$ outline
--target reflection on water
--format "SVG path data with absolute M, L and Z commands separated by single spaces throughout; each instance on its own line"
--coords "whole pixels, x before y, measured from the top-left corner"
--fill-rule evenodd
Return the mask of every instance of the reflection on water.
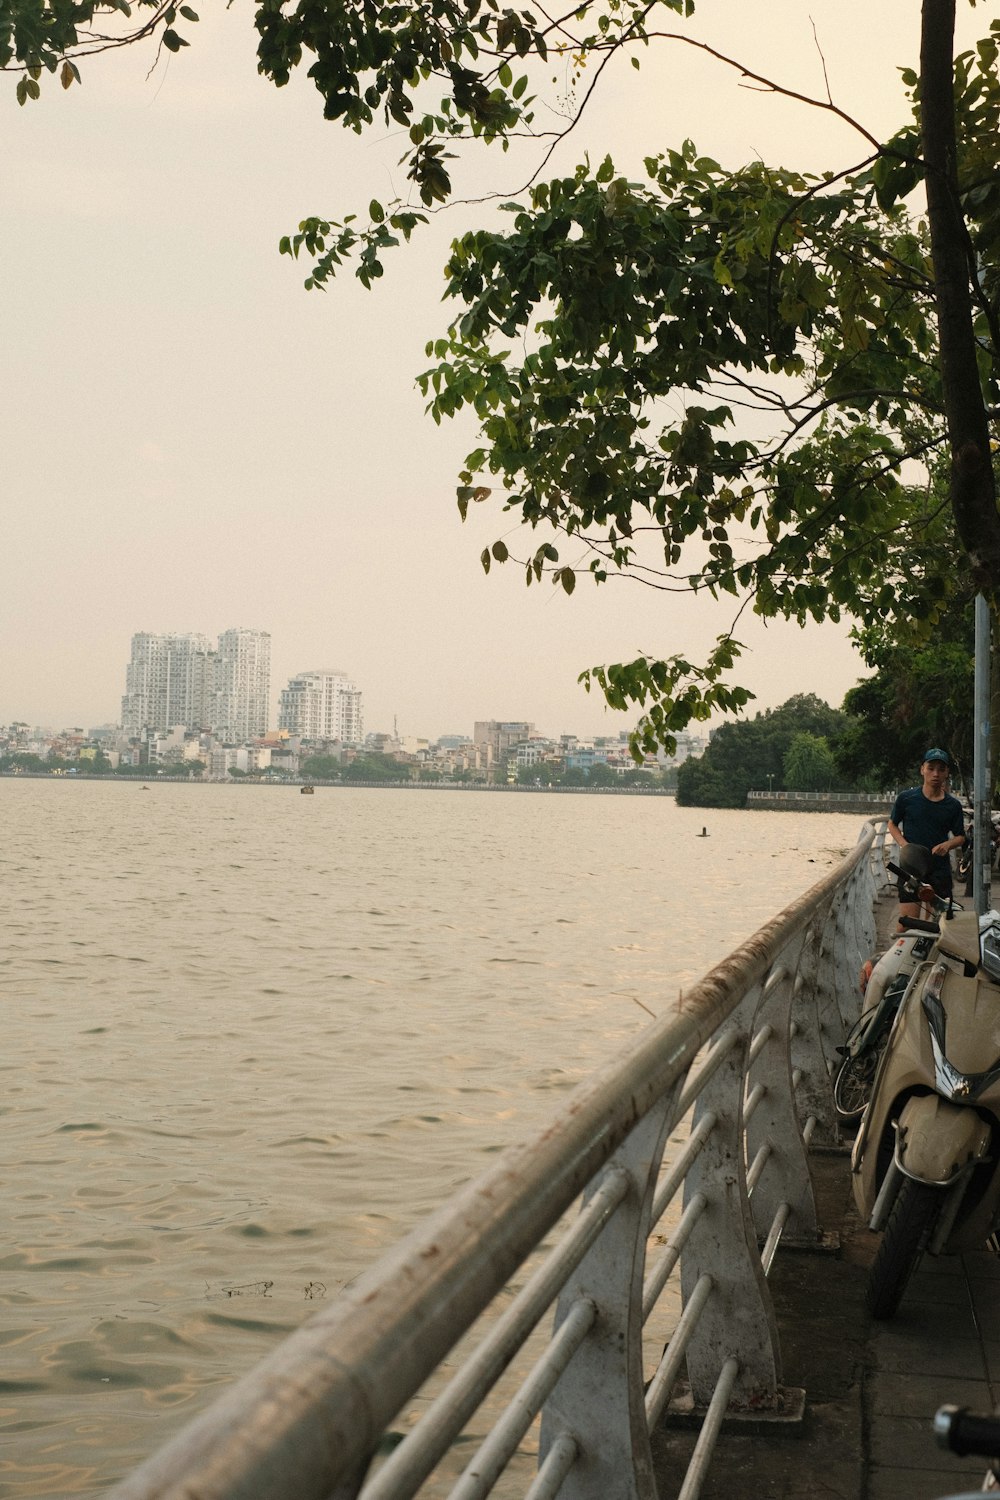
M 256 1360 L 507 1144 L 539 1126 L 570 1090 L 719 958 L 821 874 L 858 836 L 856 816 L 687 811 L 662 798 L 332 789 L 303 800 L 294 788 L 102 785 L 0 779 L 10 929 L 0 968 L 6 1035 L 0 1066 L 2 1133 L 0 1497 L 74 1495 L 104 1489 Z

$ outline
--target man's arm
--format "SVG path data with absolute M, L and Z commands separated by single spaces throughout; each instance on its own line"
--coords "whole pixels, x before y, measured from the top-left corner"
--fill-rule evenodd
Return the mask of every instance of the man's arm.
M 964 844 L 966 836 L 964 818 L 960 803 L 956 799 L 952 799 L 955 804 L 950 822 L 950 832 L 952 836 L 934 846 L 931 852 L 935 855 L 944 855 Z
M 898 826 L 890 819 L 888 823 L 888 831 L 890 836 L 899 847 L 905 847 L 907 841 Z

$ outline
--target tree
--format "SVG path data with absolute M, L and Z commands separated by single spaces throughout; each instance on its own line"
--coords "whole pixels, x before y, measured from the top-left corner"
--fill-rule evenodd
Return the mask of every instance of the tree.
M 550 537 L 521 558 L 529 584 L 546 574 L 571 593 L 579 571 L 559 554 L 562 535 L 590 549 L 589 573 L 599 582 L 617 570 L 652 577 L 651 536 L 660 554 L 656 584 L 730 593 L 761 613 L 799 620 L 887 614 L 912 641 L 926 640 L 947 601 L 953 579 L 939 564 L 909 566 L 929 516 L 914 512 L 900 476 L 904 460 L 949 451 L 948 501 L 970 577 L 995 600 L 1000 577 L 1000 526 L 989 449 L 986 402 L 996 403 L 998 189 L 991 166 L 1000 101 L 994 36 L 954 61 L 954 0 L 923 0 L 920 69 L 906 72 L 915 118 L 884 144 L 858 126 L 866 156 L 850 169 L 807 178 L 758 163 L 731 172 L 700 156 L 692 144 L 648 158 L 645 185 L 621 179 L 610 159 L 534 187 L 511 211 L 510 232 L 472 232 L 458 239 L 447 267 L 448 293 L 463 305 L 422 381 L 436 420 L 470 406 L 480 419 L 482 442 L 468 457 L 457 498 L 462 514 L 499 484 L 505 508 Z M 492 43 L 489 97 L 469 93 L 473 78 L 451 74 L 451 99 L 411 125 L 410 174 L 428 205 L 448 196 L 442 141 L 460 134 L 462 112 L 473 134 L 500 134 L 526 123 L 528 79 L 504 53 L 544 53 L 549 43 L 525 14 L 484 19 L 473 5 L 474 32 Z M 638 745 L 649 750 L 693 718 L 744 704 L 750 695 L 725 683 L 741 649 L 730 633 L 705 663 L 644 658 L 583 674 L 616 707 L 650 704 Z M 313 218 L 282 248 L 316 257 L 308 285 L 322 285 L 355 249 L 363 281 L 381 273 L 380 251 L 415 225 L 375 203 L 368 230 Z M 617 49 L 647 42 L 652 7 L 625 3 L 608 12 L 586 4 L 576 11 L 578 55 L 602 65 Z M 377 101 L 404 124 L 415 109 L 407 89 L 382 75 L 362 104 L 359 78 L 338 67 L 312 70 L 332 112 L 360 128 Z M 429 44 L 382 30 L 381 42 L 430 71 L 451 61 Z M 764 441 L 732 433 L 736 400 L 777 418 Z M 463 57 L 471 37 L 452 7 L 421 7 L 445 26 Z M 927 187 L 926 221 L 909 215 L 902 202 L 922 182 Z M 708 560 L 684 569 L 690 538 L 708 545 Z M 483 552 L 484 568 L 511 559 L 505 540 Z M 683 416 L 662 420 L 662 402 L 685 397 Z
M 366 286 L 382 276 L 384 254 L 451 198 L 451 148 L 534 133 L 545 153 L 503 232 L 474 228 L 456 238 L 445 272 L 456 319 L 429 348 L 422 382 L 435 421 L 471 409 L 481 434 L 459 477 L 458 509 L 492 499 L 525 524 L 523 549 L 499 538 L 481 554 L 484 569 L 517 561 L 530 585 L 545 578 L 572 594 L 582 573 L 599 583 L 623 573 L 662 588 L 733 596 L 733 624 L 704 662 L 644 656 L 582 673 L 615 708 L 645 707 L 633 751 L 668 745 L 688 722 L 744 706 L 752 695 L 731 680 L 741 649 L 735 634 L 742 609 L 793 620 L 887 619 L 901 644 L 928 641 L 954 592 L 954 569 L 919 546 L 935 515 L 902 480 L 904 464 L 947 454 L 947 495 L 967 582 L 996 602 L 1000 591 L 1000 531 L 986 411 L 998 405 L 996 360 L 1000 342 L 1000 182 L 994 170 L 1000 107 L 996 37 L 990 32 L 969 53 L 954 57 L 954 0 L 923 0 L 919 67 L 904 71 L 914 113 L 887 142 L 854 120 L 860 158 L 810 177 L 758 161 L 724 168 L 687 141 L 647 156 L 643 182 L 626 180 L 609 156 L 544 181 L 541 171 L 574 122 L 547 133 L 533 93 L 551 51 L 575 58 L 583 105 L 620 52 L 639 66 L 649 45 L 704 45 L 662 23 L 668 12 L 690 16 L 695 0 L 583 0 L 569 15 L 551 18 L 481 0 L 368 0 L 362 8 L 321 0 L 261 0 L 256 13 L 260 71 L 282 86 L 305 58 L 327 116 L 360 134 L 380 117 L 409 132 L 404 163 L 417 200 L 370 203 L 367 217 L 307 217 L 280 248 L 310 262 L 307 287 L 324 287 L 349 260 Z M 25 69 L 17 85 L 22 102 L 36 96 L 43 67 L 71 82 L 86 43 L 76 31 L 101 8 L 46 0 L 0 0 L 0 64 Z M 173 51 L 183 43 L 172 22 L 194 12 L 147 3 L 146 34 Z M 783 93 L 781 83 L 741 70 L 757 87 Z M 830 97 L 802 101 L 844 116 Z M 923 186 L 926 215 L 906 203 Z
M 87 774 L 96 775 L 106 775 L 111 773 L 113 769 L 110 759 L 103 750 L 98 749 L 93 757 L 81 762 L 81 769 L 85 770 Z
M 690 758 L 678 768 L 677 799 L 680 805 L 744 807 L 749 790 L 768 788 L 774 790 L 786 789 L 785 760 L 794 741 L 824 744 L 845 726 L 845 716 L 813 695 L 795 695 L 779 708 L 740 722 L 724 724 L 715 734 L 701 759 Z M 827 789 L 835 777 L 832 760 L 819 788 L 814 785 L 802 789 Z
M 62 766 L 62 761 L 52 757 L 44 758 L 34 753 L 26 752 L 13 752 L 0 756 L 0 771 L 11 772 L 31 773 L 36 774 L 49 772 L 55 766 Z
M 206 768 L 205 762 L 197 758 L 192 760 L 180 759 L 171 762 L 163 767 L 164 772 L 170 776 L 188 778 L 202 775 Z
M 973 726 L 970 711 L 974 688 L 974 623 L 972 602 L 941 616 L 934 639 L 919 647 L 899 644 L 875 626 L 858 633 L 859 645 L 874 674 L 850 690 L 843 701 L 849 724 L 833 740 L 831 746 L 838 769 L 858 786 L 866 783 L 879 790 L 912 779 L 928 745 L 939 745 L 951 753 L 959 778 L 970 776 L 973 753 Z
M 312 778 L 325 780 L 340 779 L 343 768 L 339 758 L 327 754 L 308 756 L 300 762 L 300 773 L 304 776 Z
M 622 773 L 621 784 L 626 787 L 651 787 L 656 784 L 650 773 L 638 767 L 633 767 Z
M 824 737 L 806 733 L 794 734 L 783 759 L 783 770 L 785 786 L 791 791 L 820 791 L 834 789 L 839 783 L 835 762 L 828 742 Z
M 174 28 L 178 15 L 190 23 L 198 20 L 197 14 L 188 6 L 160 0 L 105 0 L 4 0 L 0 7 L 0 68 L 20 74 L 16 93 L 20 104 L 39 97 L 42 69 L 58 76 L 64 89 L 82 81 L 77 59 L 154 38 L 158 48 L 175 53 L 189 42 Z M 133 20 L 132 7 L 138 12 Z
M 380 753 L 372 753 L 359 756 L 343 770 L 343 779 L 351 781 L 406 781 L 409 777 L 405 767 L 398 762 Z

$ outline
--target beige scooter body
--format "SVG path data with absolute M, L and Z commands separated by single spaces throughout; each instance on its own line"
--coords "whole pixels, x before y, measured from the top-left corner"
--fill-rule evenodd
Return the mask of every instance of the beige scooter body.
M 874 1229 L 883 1229 L 901 1180 L 907 1177 L 942 1191 L 942 1210 L 929 1249 L 951 1253 L 983 1246 L 1000 1213 L 1000 983 L 980 967 L 980 920 L 974 912 L 960 912 L 941 924 L 941 933 L 928 960 L 917 971 L 897 1015 L 852 1153 L 853 1191 L 859 1211 Z M 944 1047 L 936 1047 L 926 1007 L 940 1007 Z

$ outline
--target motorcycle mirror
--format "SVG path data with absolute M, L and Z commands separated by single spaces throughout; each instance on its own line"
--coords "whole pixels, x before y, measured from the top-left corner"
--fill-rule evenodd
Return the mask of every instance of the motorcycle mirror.
M 899 850 L 898 863 L 904 875 L 910 878 L 923 881 L 929 875 L 932 864 L 932 858 L 929 848 L 918 844 L 906 844 Z

